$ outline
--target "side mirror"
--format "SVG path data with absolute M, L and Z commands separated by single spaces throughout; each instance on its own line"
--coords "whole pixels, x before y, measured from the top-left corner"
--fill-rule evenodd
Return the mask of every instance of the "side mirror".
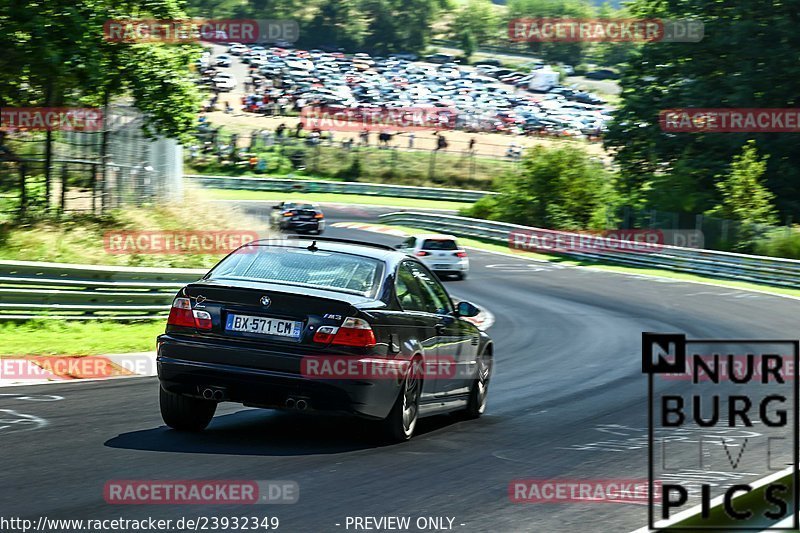
M 272 208 L 274 210 L 280 209 L 282 207 L 279 205 L 273 205 Z
M 465 301 L 459 301 L 456 307 L 456 311 L 458 316 L 468 318 L 477 316 L 481 312 L 480 309 L 473 304 L 469 302 Z

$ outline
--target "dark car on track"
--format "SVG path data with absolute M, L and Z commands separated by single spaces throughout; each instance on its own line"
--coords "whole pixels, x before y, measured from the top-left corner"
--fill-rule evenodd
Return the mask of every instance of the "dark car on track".
M 301 202 L 282 202 L 273 206 L 270 220 L 272 227 L 284 231 L 288 231 L 300 233 L 309 233 L 322 234 L 325 227 L 325 220 L 323 212 L 317 205 Z
M 271 240 L 251 242 L 230 254 L 201 279 L 182 288 L 174 300 L 164 334 L 157 339 L 161 414 L 168 427 L 195 432 L 208 426 L 219 402 L 236 402 L 249 406 L 357 416 L 374 422 L 392 442 L 406 440 L 412 436 L 419 417 L 453 412 L 474 419 L 484 412 L 493 363 L 493 343 L 489 336 L 467 319 L 479 315 L 479 309 L 464 300 L 455 305 L 441 283 L 420 261 L 390 247 L 349 241 L 296 236 L 282 241 Z M 317 372 L 326 360 L 330 372 Z

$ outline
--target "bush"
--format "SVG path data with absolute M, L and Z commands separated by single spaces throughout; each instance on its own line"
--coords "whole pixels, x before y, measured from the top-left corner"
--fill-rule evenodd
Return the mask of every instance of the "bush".
M 581 148 L 568 146 L 552 149 L 536 146 L 525 153 L 520 174 L 508 177 L 500 183 L 499 195 L 489 199 L 483 199 L 467 210 L 469 216 L 525 225 L 566 230 L 578 230 L 603 226 L 604 216 L 597 216 L 600 212 L 605 213 L 606 206 L 613 202 L 613 184 L 611 175 L 604 169 L 602 164 L 592 159 Z
M 755 242 L 754 252 L 759 255 L 795 259 L 800 259 L 800 227 L 796 226 L 790 229 L 788 228 L 777 228 L 769 232 L 760 239 Z
M 349 166 L 341 169 L 336 175 L 337 178 L 342 179 L 346 181 L 358 181 L 358 179 L 362 174 L 362 168 L 361 157 L 357 154 L 356 154 Z
M 462 209 L 458 212 L 460 216 L 485 219 L 490 219 L 497 208 L 496 204 L 496 200 L 494 196 L 485 196 L 470 206 Z

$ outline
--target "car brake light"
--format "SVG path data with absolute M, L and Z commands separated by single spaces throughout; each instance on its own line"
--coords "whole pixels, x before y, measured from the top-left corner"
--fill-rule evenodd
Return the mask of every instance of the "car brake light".
M 196 327 L 199 329 L 208 330 L 212 329 L 212 322 L 210 313 L 206 311 L 198 310 L 194 310 L 193 313 L 195 321 Z
M 195 327 L 195 320 L 191 308 L 191 301 L 187 298 L 175 298 L 172 305 L 168 319 L 167 324 L 171 325 L 187 327 Z
M 320 326 L 317 330 L 313 338 L 314 343 L 315 342 L 328 344 L 332 342 L 339 328 L 332 326 Z
M 283 213 L 284 218 L 285 217 L 293 216 L 296 214 L 293 212 L 290 211 L 288 212 Z
M 315 342 L 329 343 L 337 345 L 360 347 L 370 347 L 376 344 L 374 333 L 369 323 L 365 320 L 348 316 L 340 327 L 326 326 L 321 326 L 317 331 L 314 337 Z
M 467 255 L 465 251 L 459 251 L 454 254 L 457 255 L 455 256 L 463 258 L 468 256 Z
M 212 329 L 212 320 L 209 312 L 201 310 L 192 310 L 189 298 L 185 298 L 180 297 L 174 299 L 167 322 L 168 325 L 172 325 L 186 327 L 191 327 L 206 330 Z
M 321 213 L 319 213 L 314 215 L 314 218 L 319 219 L 325 218 L 323 217 L 325 216 Z
M 430 252 L 424 251 L 422 250 L 415 253 L 416 256 L 422 257 L 430 255 Z

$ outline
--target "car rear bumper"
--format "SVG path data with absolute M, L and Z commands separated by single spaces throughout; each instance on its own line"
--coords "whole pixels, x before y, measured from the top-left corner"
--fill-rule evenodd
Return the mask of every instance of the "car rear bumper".
M 270 359 L 276 356 L 264 351 L 237 347 L 232 350 L 209 343 L 179 340 L 163 334 L 159 339 L 157 362 L 158 376 L 162 387 L 170 392 L 201 398 L 203 390 L 209 388 L 223 392 L 223 400 L 255 407 L 274 408 L 285 408 L 288 398 L 307 400 L 308 411 L 350 414 L 368 418 L 383 419 L 388 415 L 400 391 L 400 382 L 396 379 L 353 380 L 310 378 L 294 372 L 250 367 L 237 364 L 237 360 Z M 297 355 L 296 367 L 301 366 Z
M 289 221 L 285 221 L 281 222 L 281 226 L 283 229 L 301 231 L 316 231 L 324 229 L 324 222 L 317 220 L 304 221 L 300 220 L 293 220 Z
M 445 263 L 440 263 L 434 262 L 425 264 L 429 269 L 436 273 L 461 273 L 469 271 L 469 261 L 459 261 L 461 262 Z

